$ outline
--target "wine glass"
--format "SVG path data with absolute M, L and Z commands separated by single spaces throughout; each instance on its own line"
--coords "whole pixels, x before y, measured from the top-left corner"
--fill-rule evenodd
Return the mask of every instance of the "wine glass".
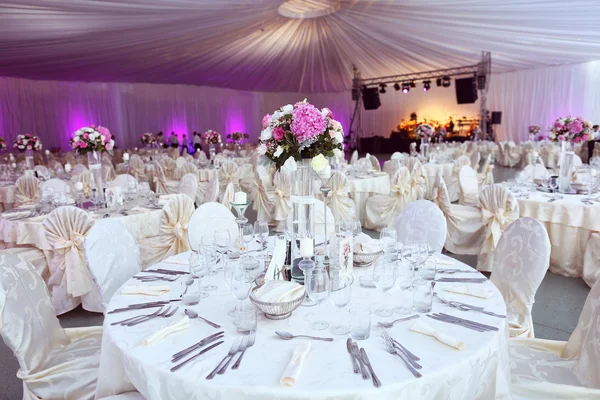
M 242 226 L 242 239 L 245 244 L 244 247 L 244 257 L 242 258 L 247 258 L 249 257 L 248 252 L 248 246 L 249 244 L 252 240 L 254 236 L 254 232 L 253 227 L 252 225 L 247 223 Z
M 426 261 L 428 257 L 428 246 L 426 243 L 418 242 L 409 242 L 403 246 L 401 253 L 403 259 L 410 263 L 412 267 L 415 274 L 418 272 L 418 266 Z
M 208 265 L 205 264 L 201 258 L 201 255 L 196 251 L 192 250 L 189 260 L 190 273 L 195 277 L 199 278 L 199 298 L 202 299 L 208 297 L 210 293 L 204 292 L 202 282 L 202 277 L 206 276 Z
M 216 255 L 214 249 L 214 236 L 203 236 L 201 242 L 200 253 L 203 259 L 207 266 L 207 281 L 203 288 L 207 291 L 213 291 L 217 289 L 217 286 L 208 283 L 211 276 L 218 274 L 215 266 L 216 262 Z
M 395 247 L 397 239 L 397 233 L 395 229 L 390 227 L 386 227 L 381 230 L 380 235 L 380 240 L 382 247 L 385 252 L 388 252 Z
M 98 207 L 102 200 L 101 201 L 101 197 L 96 188 L 93 188 L 92 191 L 91 195 L 90 200 L 94 206 L 94 210 L 98 210 L 100 208 Z
M 593 200 L 592 195 L 592 191 L 596 185 L 597 183 L 597 177 L 594 172 L 594 175 L 590 172 L 587 177 L 586 182 L 586 186 L 588 190 L 587 196 L 587 200 Z
M 323 268 L 317 268 L 309 271 L 308 274 L 308 278 L 307 293 L 311 300 L 318 304 L 318 314 L 317 320 L 311 322 L 310 327 L 315 330 L 323 330 L 328 328 L 329 324 L 325 321 L 319 319 L 321 314 L 321 305 L 328 296 L 329 292 L 329 278 L 327 270 Z
M 340 272 L 331 273 L 330 279 L 329 292 L 329 299 L 340 311 L 351 301 L 351 289 L 352 279 Z M 349 327 L 342 324 L 330 326 L 330 333 L 338 335 L 344 335 L 349 333 Z M 339 315 L 343 315 L 341 311 Z
M 235 269 L 239 267 L 240 262 L 239 259 L 231 259 L 227 260 L 223 269 L 224 271 L 224 281 L 227 287 L 229 292 L 233 295 L 232 284 L 233 274 Z M 235 315 L 236 308 L 235 305 L 232 309 L 228 310 L 228 315 L 232 317 Z
M 224 265 L 225 255 L 227 251 L 228 247 L 231 242 L 231 238 L 229 230 L 216 230 L 214 234 L 214 244 L 217 249 L 217 251 L 221 256 L 221 265 Z
M 377 260 L 377 261 L 373 270 L 373 282 L 375 286 L 385 294 L 395 285 L 396 278 L 395 269 L 395 263 L 391 262 L 388 260 L 381 258 Z M 392 315 L 393 311 L 387 307 L 381 307 L 374 312 L 381 317 L 388 317 Z
M 248 298 L 249 294 L 252 284 L 252 279 L 240 262 L 232 266 L 230 285 L 231 291 L 235 298 L 240 301 L 239 311 L 243 311 L 243 301 Z
M 349 233 L 350 231 L 355 239 L 361 232 L 362 234 L 362 227 L 360 221 L 361 220 L 351 220 L 353 221 L 349 221 Z
M 554 198 L 557 196 L 555 194 L 559 186 L 558 180 L 558 176 L 554 175 L 551 175 L 548 181 L 548 186 L 552 193 L 551 197 Z
M 262 222 L 256 221 L 254 224 L 254 232 L 258 239 L 259 239 L 261 247 L 260 248 L 260 254 L 258 258 L 263 260 L 267 257 L 264 254 L 264 241 L 267 240 L 269 234 L 269 230 L 268 225 L 266 222 Z

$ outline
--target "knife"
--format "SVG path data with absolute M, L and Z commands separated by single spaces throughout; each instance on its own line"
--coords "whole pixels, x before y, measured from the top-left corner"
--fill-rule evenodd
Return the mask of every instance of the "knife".
M 355 374 L 359 373 L 359 366 L 357 361 L 354 356 L 352 352 L 352 339 L 350 338 L 348 338 L 346 344 L 347 350 L 351 358 L 353 366 L 353 370 Z
M 216 343 L 211 346 L 204 349 L 200 352 L 194 356 L 186 360 L 170 369 L 171 373 L 177 370 L 189 362 L 197 358 L 201 355 L 224 343 L 224 341 L 221 341 Z
M 176 353 L 172 356 L 172 363 L 177 361 L 191 352 L 199 348 L 220 338 L 224 333 L 224 331 L 220 331 L 207 337 L 203 339 L 197 343 L 183 350 Z
M 360 354 L 359 349 L 356 343 L 352 343 L 352 352 L 353 356 L 357 359 L 361 370 L 363 379 L 365 379 L 365 380 L 369 379 L 369 374 L 361 358 Z

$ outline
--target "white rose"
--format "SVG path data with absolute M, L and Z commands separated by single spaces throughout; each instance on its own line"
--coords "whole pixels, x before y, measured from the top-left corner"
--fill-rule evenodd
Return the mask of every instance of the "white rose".
M 275 156 L 273 157 L 279 158 L 282 153 L 283 153 L 284 149 L 283 150 L 282 146 L 278 146 L 276 150 L 273 155 Z
M 333 149 L 334 156 L 336 159 L 340 159 L 344 157 L 344 152 L 339 149 L 335 148 L 336 149 Z
M 272 120 L 280 120 L 278 119 L 285 115 L 284 113 L 278 110 L 274 112 L 272 116 Z
M 273 134 L 273 128 L 271 127 L 266 127 L 261 133 L 261 140 L 264 141 L 269 140 L 272 138 Z
M 283 114 L 286 115 L 292 114 L 293 110 L 293 105 L 289 104 L 283 106 Z
M 100 138 L 102 142 L 104 142 L 106 138 L 105 137 L 104 135 L 100 135 Z
M 321 113 L 324 118 L 327 117 L 330 111 L 328 108 L 323 108 L 321 111 Z
M 79 136 L 74 136 L 73 141 L 74 142 L 78 142 L 80 140 Z
M 336 131 L 335 134 L 335 138 L 334 136 L 335 141 L 341 144 L 343 144 L 344 139 L 343 135 L 341 131 Z
M 311 163 L 312 167 L 317 173 L 321 171 L 326 167 L 330 164 L 329 163 L 327 159 L 321 154 L 317 155 L 317 156 L 313 157 Z
M 267 148 L 265 144 L 260 144 L 257 148 L 257 152 L 259 155 L 263 155 L 266 154 L 267 150 Z
M 281 168 L 281 171 L 285 173 L 289 173 L 293 172 L 297 170 L 297 165 L 295 160 L 293 157 L 289 157 L 285 162 Z

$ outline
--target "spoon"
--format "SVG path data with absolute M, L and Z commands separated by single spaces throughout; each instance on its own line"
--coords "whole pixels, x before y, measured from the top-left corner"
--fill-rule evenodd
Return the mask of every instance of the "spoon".
M 193 277 L 189 276 L 184 283 L 185 283 L 186 286 L 181 296 L 179 297 L 182 297 L 187 293 L 188 289 L 194 282 L 194 281 Z
M 206 319 L 200 316 L 199 315 L 198 313 L 190 309 L 185 309 L 185 314 L 191 319 L 199 318 L 208 324 L 215 328 L 221 328 L 221 326 Z
M 333 341 L 333 338 L 326 338 L 316 337 L 305 335 L 294 335 L 288 332 L 284 331 L 276 331 L 275 333 L 281 338 L 285 340 L 290 340 L 296 338 L 307 338 L 315 340 L 329 341 L 329 342 Z
M 383 327 L 386 328 L 391 328 L 396 322 L 412 320 L 413 319 L 418 318 L 421 316 L 417 314 L 409 317 L 401 318 L 395 320 L 391 322 L 378 322 L 378 325 Z

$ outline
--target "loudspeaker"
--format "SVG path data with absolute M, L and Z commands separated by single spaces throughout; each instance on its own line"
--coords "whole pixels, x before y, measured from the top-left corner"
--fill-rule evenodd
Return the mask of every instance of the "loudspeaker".
M 493 111 L 491 115 L 491 122 L 493 125 L 497 125 L 501 124 L 502 112 Z
M 455 84 L 457 103 L 460 104 L 470 104 L 475 103 L 478 98 L 477 94 L 476 81 L 474 77 L 470 77 L 468 78 L 456 79 Z
M 378 88 L 374 87 L 375 88 L 363 88 L 362 91 L 363 102 L 365 110 L 374 110 L 380 107 L 381 104 L 379 96 Z

